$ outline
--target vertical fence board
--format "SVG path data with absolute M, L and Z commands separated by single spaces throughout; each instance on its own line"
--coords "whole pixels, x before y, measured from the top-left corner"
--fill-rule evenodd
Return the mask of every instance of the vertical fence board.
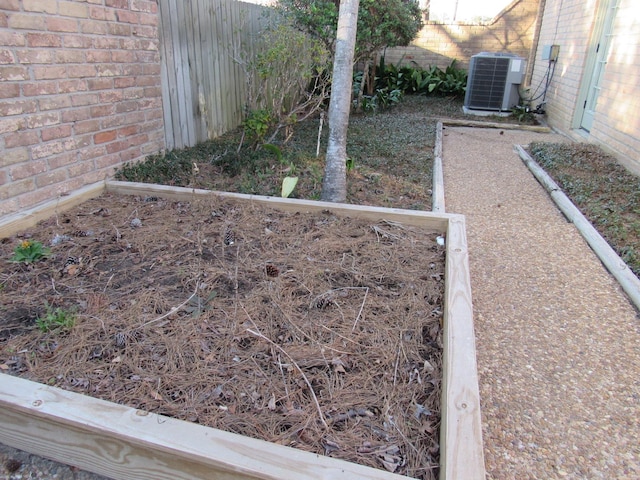
M 192 60 L 190 59 L 189 50 L 193 40 L 192 36 L 193 26 L 190 16 L 190 8 L 191 0 L 187 0 L 182 2 L 175 2 L 177 15 L 180 20 L 178 25 L 179 31 L 180 50 L 182 57 L 182 64 L 179 66 L 182 74 L 182 79 L 184 99 L 181 105 L 185 110 L 185 117 L 183 121 L 182 127 L 186 133 L 188 145 L 197 144 L 195 128 L 194 99 L 194 91 L 192 87 L 192 80 L 194 84 L 198 80 L 192 77 Z
M 205 12 L 202 19 L 203 25 L 201 28 L 205 28 L 206 32 L 205 41 L 205 49 L 203 57 L 207 59 L 208 65 L 208 78 L 204 86 L 206 94 L 205 93 L 208 108 L 209 128 L 209 136 L 214 137 L 219 134 L 222 115 L 218 107 L 220 104 L 220 95 L 218 87 L 217 89 L 215 83 L 218 74 L 219 64 L 218 53 L 215 47 L 217 43 L 213 26 L 216 13 L 215 5 L 209 0 L 201 0 L 205 6 Z
M 229 119 L 230 113 L 233 107 L 230 89 L 231 80 L 230 82 L 231 71 L 230 66 L 225 54 L 228 43 L 228 28 L 234 28 L 229 23 L 229 10 L 230 6 L 228 2 L 224 1 L 219 1 L 218 14 L 216 18 L 217 22 L 218 44 L 217 46 L 219 50 L 220 74 L 218 78 L 218 84 L 221 91 L 221 102 L 220 106 L 221 110 L 224 114 L 222 121 L 222 129 Z
M 160 37 L 162 92 L 163 104 L 163 111 L 165 134 L 165 143 L 168 149 L 175 148 L 174 126 L 178 121 L 178 113 L 172 104 L 176 94 L 175 73 L 171 67 L 174 63 L 174 59 L 173 44 L 171 36 L 171 29 L 170 16 L 167 10 L 169 6 L 166 0 L 159 1 L 160 21 Z
M 211 108 L 211 104 L 208 100 L 209 85 L 211 81 L 210 64 L 210 58 L 211 45 L 208 41 L 207 14 L 207 2 L 204 0 L 197 0 L 197 14 L 195 18 L 194 28 L 198 28 L 199 40 L 197 47 L 199 54 L 200 81 L 198 85 L 199 103 L 201 119 L 201 124 L 203 129 L 202 136 L 210 137 L 211 120 L 210 116 Z
M 193 118 L 193 136 L 196 140 L 203 136 L 203 130 L 207 133 L 202 124 L 202 109 L 200 103 L 200 86 L 202 77 L 201 72 L 202 66 L 201 57 L 199 54 L 199 26 L 197 20 L 197 4 L 198 0 L 186 0 L 183 5 L 188 28 L 185 31 L 187 43 L 188 67 L 189 76 L 188 79 L 190 86 L 191 96 L 190 100 Z
M 241 43 L 245 48 L 252 49 L 251 42 L 258 38 L 256 32 L 260 25 L 260 13 L 267 7 L 233 0 L 185 0 L 178 2 L 167 0 L 159 0 L 160 11 L 163 96 L 166 144 L 168 148 L 181 148 L 214 138 L 241 124 L 246 92 L 245 70 L 236 62 Z
M 241 28 L 245 23 L 247 12 L 246 4 L 239 2 L 234 2 L 230 7 L 229 24 L 227 30 L 227 34 L 229 37 L 229 45 L 235 45 L 239 43 Z M 232 116 L 232 121 L 236 122 L 241 121 L 242 111 L 239 107 L 243 104 L 245 97 L 245 81 L 236 81 L 231 83 L 233 94 L 232 98 L 234 98 Z M 242 70 L 235 61 L 230 61 L 230 68 L 234 78 L 242 78 Z

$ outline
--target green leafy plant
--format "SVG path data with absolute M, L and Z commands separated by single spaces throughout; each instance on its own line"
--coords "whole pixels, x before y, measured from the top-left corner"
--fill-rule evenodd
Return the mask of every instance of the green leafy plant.
M 246 136 L 253 140 L 255 146 L 266 141 L 271 143 L 282 129 L 285 133 L 285 142 L 289 139 L 295 124 L 311 116 L 320 109 L 329 97 L 330 76 L 328 72 L 330 67 L 330 54 L 321 41 L 300 30 L 280 15 L 267 16 L 258 42 L 250 48 L 246 45 L 236 45 L 235 59 L 245 72 L 246 94 L 245 120 L 243 124 Z
M 13 256 L 11 257 L 10 261 L 17 263 L 21 263 L 30 264 L 47 257 L 50 255 L 50 249 L 43 246 L 41 242 L 29 240 L 23 240 L 19 245 L 15 247 Z
M 62 331 L 62 332 L 71 330 L 75 324 L 76 318 L 75 312 L 71 310 L 68 310 L 58 307 L 54 309 L 51 305 L 46 304 L 46 311 L 43 316 L 38 317 L 36 320 L 36 327 L 44 333 L 55 331 Z
M 531 108 L 528 104 L 519 104 L 521 105 L 514 106 L 511 110 L 512 115 L 518 122 L 523 123 L 532 123 L 535 117 L 533 112 Z
M 380 110 L 385 110 L 399 103 L 402 99 L 404 94 L 403 94 L 402 90 L 398 89 L 389 90 L 389 88 L 381 88 L 376 90 L 374 94 L 370 96 L 368 95 L 363 95 L 360 100 L 360 102 L 354 101 L 354 106 L 357 110 L 358 106 L 364 113 L 374 113 Z
M 398 89 L 389 90 L 387 89 L 381 89 L 376 91 L 376 97 L 380 108 L 385 109 L 389 108 L 397 104 L 402 100 L 403 94 L 402 90 Z
M 466 93 L 467 71 L 457 66 L 455 58 L 445 71 L 434 65 L 425 70 L 413 62 L 413 66 L 386 65 L 385 60 L 382 56 L 377 69 L 375 84 L 377 91 L 386 89 L 390 92 L 398 90 L 404 94 L 435 95 L 455 97 L 461 97 Z
M 360 0 L 359 5 L 357 36 L 355 50 L 355 62 L 371 57 L 377 52 L 386 47 L 407 46 L 414 39 L 423 26 L 423 13 L 417 0 Z M 328 50 L 334 51 L 335 47 L 339 8 L 340 3 L 333 0 L 318 0 L 311 2 L 307 0 L 278 0 L 277 4 L 285 16 L 295 24 L 297 28 L 308 33 L 313 37 L 323 42 Z
M 457 61 L 454 59 L 450 65 L 445 69 L 441 76 L 442 80 L 438 92 L 439 94 L 449 96 L 449 95 L 456 96 L 460 96 L 464 95 L 466 91 L 467 77 L 468 76 L 466 70 L 457 67 Z
M 263 141 L 270 128 L 273 123 L 273 116 L 269 109 L 260 109 L 249 112 L 243 123 L 243 126 L 248 137 L 255 143 Z

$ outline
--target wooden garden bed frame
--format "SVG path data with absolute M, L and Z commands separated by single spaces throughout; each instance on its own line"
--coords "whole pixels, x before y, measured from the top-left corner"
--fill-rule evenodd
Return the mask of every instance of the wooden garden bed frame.
M 379 470 L 139 410 L 0 373 L 0 442 L 22 450 L 116 479 L 221 479 L 225 480 L 248 479 L 393 479 L 408 478 Z M 485 476 L 471 293 L 464 217 L 460 215 L 247 195 L 125 182 L 108 181 L 93 185 L 39 207 L 0 220 L 0 238 L 4 238 L 35 225 L 39 221 L 73 207 L 106 191 L 126 195 L 154 196 L 185 201 L 212 195 L 268 205 L 282 210 L 308 212 L 330 210 L 338 215 L 363 218 L 375 221 L 382 219 L 423 227 L 446 234 L 446 258 L 444 320 L 444 342 L 440 448 L 441 462 L 441 480 L 484 480 Z

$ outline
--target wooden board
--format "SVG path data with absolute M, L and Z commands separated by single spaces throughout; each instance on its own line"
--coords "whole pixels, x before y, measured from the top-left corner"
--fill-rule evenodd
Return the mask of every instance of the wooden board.
M 383 471 L 137 410 L 0 373 L 0 442 L 42 456 L 116 479 L 293 479 L 342 478 L 393 479 L 406 478 Z M 74 206 L 104 190 L 117 193 L 191 200 L 209 195 L 261 203 L 289 211 L 331 211 L 337 214 L 374 220 L 387 219 L 443 232 L 446 236 L 446 260 L 444 322 L 444 353 L 441 424 L 441 480 L 481 480 L 485 479 L 468 257 L 464 217 L 459 215 L 216 192 L 185 188 L 108 181 L 71 195 L 63 205 L 56 204 L 49 214 Z M 15 218 L 16 224 L 3 222 L 3 231 L 15 232 L 25 227 L 22 218 Z
M 232 479 L 273 479 L 310 480 L 320 478 L 345 479 L 362 478 L 386 480 L 406 478 L 383 471 L 290 448 L 138 410 L 3 374 L 0 377 L 0 442 L 118 480 Z
M 454 119 L 443 119 L 442 121 L 444 125 L 450 126 L 467 127 L 492 128 L 507 130 L 520 130 L 544 133 L 550 133 L 551 129 L 549 127 L 537 125 L 528 125 L 493 122 L 478 121 Z
M 33 226 L 40 221 L 60 213 L 84 202 L 89 199 L 100 196 L 105 190 L 105 183 L 103 181 L 86 186 L 76 191 L 69 195 L 61 196 L 56 199 L 37 206 L 25 211 L 6 216 L 0 219 L 0 239 L 8 237 Z
M 375 220 L 385 219 L 428 228 L 438 231 L 446 231 L 448 220 L 453 215 L 437 214 L 430 212 L 391 208 L 367 206 L 275 197 L 225 192 L 218 192 L 206 190 L 129 182 L 107 181 L 106 186 L 107 191 L 124 195 L 138 195 L 157 196 L 174 200 L 190 201 L 205 196 L 217 196 L 264 204 L 269 206 L 287 211 L 294 211 L 315 212 L 329 210 L 337 214 Z
M 485 474 L 476 355 L 475 338 L 465 222 L 464 216 L 459 215 L 450 220 L 447 232 L 447 243 L 445 281 L 445 303 L 443 377 L 443 387 L 441 429 L 441 480 L 452 479 L 484 480 Z

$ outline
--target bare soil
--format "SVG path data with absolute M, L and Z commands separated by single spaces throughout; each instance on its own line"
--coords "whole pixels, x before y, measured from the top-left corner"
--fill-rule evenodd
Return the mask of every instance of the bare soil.
M 444 269 L 444 249 L 436 240 L 438 233 L 384 221 L 377 223 L 336 216 L 329 211 L 318 214 L 292 214 L 218 198 L 173 203 L 162 199 L 105 195 L 50 219 L 0 244 L 0 371 L 141 409 L 418 478 L 435 479 L 438 475 Z M 50 245 L 52 256 L 31 264 L 8 262 L 17 245 L 26 238 Z M 69 330 L 41 331 L 35 322 L 46 318 L 47 306 L 75 315 L 75 325 Z

